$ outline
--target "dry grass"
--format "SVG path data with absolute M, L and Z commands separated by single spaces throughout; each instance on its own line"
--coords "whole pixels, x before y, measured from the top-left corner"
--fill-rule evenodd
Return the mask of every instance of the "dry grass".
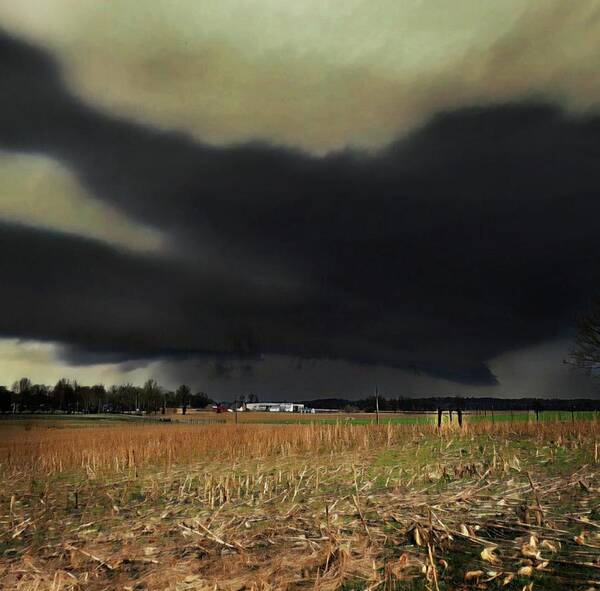
M 27 473 L 49 474 L 81 470 L 88 472 L 106 471 L 117 473 L 135 468 L 162 467 L 215 458 L 226 461 L 303 454 L 339 453 L 352 450 L 363 451 L 401 445 L 416 437 L 437 437 L 456 439 L 491 434 L 498 437 L 521 436 L 543 441 L 574 435 L 597 440 L 597 422 L 498 424 L 484 422 L 468 425 L 463 431 L 446 424 L 440 434 L 434 426 L 422 425 L 356 425 L 339 422 L 332 424 L 270 425 L 219 424 L 202 426 L 181 424 L 128 424 L 84 429 L 48 429 L 43 420 L 26 425 L 0 426 L 0 472 L 10 475 L 11 471 Z
M 318 424 L 296 425 L 236 425 L 230 424 L 201 426 L 180 424 L 130 424 L 79 430 L 75 429 L 48 430 L 41 421 L 26 432 L 19 426 L 7 426 L 0 433 L 0 466 L 4 473 L 19 472 L 45 474 L 70 471 L 80 469 L 95 472 L 99 470 L 117 473 L 136 467 L 140 468 L 150 466 L 161 467 L 214 458 L 227 461 L 261 457 L 265 458 L 302 453 L 337 453 L 353 449 L 362 450 L 397 443 L 417 430 L 413 427 L 401 429 L 391 426 L 367 428 L 345 424 L 323 425 Z
M 298 424 L 320 422 L 326 423 L 345 422 L 355 422 L 361 424 L 376 424 L 376 415 L 372 412 L 354 412 L 304 413 L 268 412 L 251 411 L 247 412 L 238 412 L 237 423 L 294 423 Z M 432 425 L 437 422 L 437 412 L 396 412 L 380 411 L 380 423 L 401 421 L 425 423 L 429 421 Z M 210 418 L 218 418 L 230 423 L 235 423 L 234 413 L 223 413 L 218 415 L 212 412 L 202 411 L 196 413 L 183 416 L 179 414 L 178 419 L 201 417 Z
M 474 424 L 460 432 L 447 426 L 440 434 L 428 426 L 286 425 L 133 425 L 79 429 L 3 427 L 0 433 L 0 582 L 2 588 L 27 590 L 108 589 L 399 589 L 522 588 L 532 582 L 544 589 L 600 586 L 600 494 L 598 474 L 600 425 L 592 420 L 572 423 Z

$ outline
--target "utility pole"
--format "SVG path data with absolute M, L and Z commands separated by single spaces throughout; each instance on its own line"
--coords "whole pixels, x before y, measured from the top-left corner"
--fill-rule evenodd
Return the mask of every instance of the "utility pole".
M 379 399 L 378 388 L 376 388 L 375 399 L 376 397 L 376 424 L 378 425 L 380 424 L 379 413 Z

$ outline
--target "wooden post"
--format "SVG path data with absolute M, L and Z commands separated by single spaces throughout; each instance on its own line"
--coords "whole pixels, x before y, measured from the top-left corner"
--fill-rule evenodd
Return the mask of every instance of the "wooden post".
M 456 412 L 457 412 L 458 423 L 460 428 L 462 428 L 463 422 L 463 418 L 462 411 L 459 407 Z
M 379 411 L 379 401 L 378 388 L 376 388 L 376 392 L 375 396 L 376 400 L 376 423 L 378 426 L 380 422 Z
M 442 423 L 442 410 L 439 406 L 438 408 L 437 411 L 437 423 L 438 429 L 441 429 Z

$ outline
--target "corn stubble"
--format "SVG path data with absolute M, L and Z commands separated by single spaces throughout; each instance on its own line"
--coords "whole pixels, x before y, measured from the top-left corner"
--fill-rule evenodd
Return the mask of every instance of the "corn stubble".
M 459 431 L 450 424 L 439 431 L 430 426 L 321 424 L 289 425 L 135 425 L 73 429 L 3 427 L 0 431 L 0 585 L 3 589 L 32 590 L 170 589 L 174 590 L 345 589 L 577 589 L 600 588 L 600 489 L 598 448 L 600 425 L 594 421 L 517 425 L 479 422 Z

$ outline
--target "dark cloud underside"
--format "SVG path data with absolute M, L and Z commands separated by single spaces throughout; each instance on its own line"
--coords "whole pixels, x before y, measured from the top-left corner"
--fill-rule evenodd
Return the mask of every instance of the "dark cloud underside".
M 93 196 L 123 211 L 129 217 L 166 233 L 171 245 L 161 256 L 128 253 L 90 240 L 9 224 L 0 225 L 0 274 L 6 283 L 0 290 L 0 334 L 54 340 L 72 345 L 71 357 L 89 361 L 95 354 L 129 358 L 166 355 L 205 354 L 255 358 L 263 354 L 337 359 L 407 368 L 465 383 L 495 383 L 486 362 L 504 352 L 560 336 L 570 329 L 575 312 L 600 285 L 599 254 L 600 117 L 569 115 L 551 104 L 532 102 L 466 108 L 436 115 L 423 128 L 375 153 L 340 152 L 318 157 L 258 143 L 216 148 L 183 135 L 165 133 L 95 110 L 67 92 L 51 59 L 42 51 L 5 35 L 0 38 L 0 147 L 14 151 L 41 152 L 70 166 Z

